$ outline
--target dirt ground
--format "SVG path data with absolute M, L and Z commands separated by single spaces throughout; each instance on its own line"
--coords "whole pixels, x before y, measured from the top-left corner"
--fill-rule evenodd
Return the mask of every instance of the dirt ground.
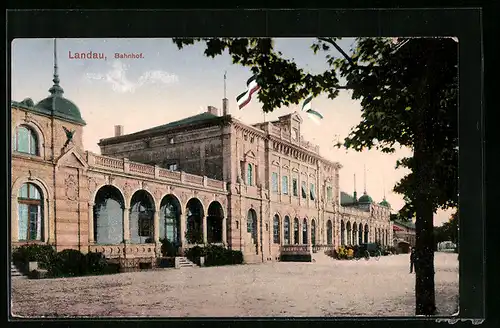
M 409 255 L 397 255 L 382 257 L 378 260 L 338 261 L 325 256 L 315 254 L 315 263 L 275 263 L 202 268 L 166 269 L 101 276 L 35 280 L 12 278 L 12 315 L 20 317 L 134 317 L 138 316 L 157 317 L 249 317 L 284 316 L 288 317 L 303 316 L 413 316 L 415 311 L 414 298 L 415 274 L 409 274 Z M 458 307 L 458 263 L 457 254 L 435 253 L 435 267 L 436 303 L 439 315 L 450 315 L 456 312 Z

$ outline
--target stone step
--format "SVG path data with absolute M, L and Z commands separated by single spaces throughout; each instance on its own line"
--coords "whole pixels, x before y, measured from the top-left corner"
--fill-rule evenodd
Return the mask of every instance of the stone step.
M 177 257 L 177 263 L 179 267 L 197 267 L 197 265 L 185 257 Z
M 11 262 L 11 277 L 24 277 L 24 275 L 19 271 L 15 265 Z

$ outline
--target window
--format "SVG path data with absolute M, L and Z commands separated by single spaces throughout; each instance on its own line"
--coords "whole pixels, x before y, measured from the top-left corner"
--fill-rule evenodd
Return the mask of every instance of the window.
M 294 244 L 299 244 L 299 222 L 298 218 L 295 218 L 294 221 L 294 227 L 293 225 L 294 233 Z
M 253 169 L 251 164 L 248 164 L 247 169 L 247 185 L 251 186 L 252 185 L 253 177 Z
M 169 144 L 174 144 L 174 138 L 172 137 L 170 138 L 169 139 Z
M 272 175 L 272 191 L 276 193 L 278 193 L 278 174 L 275 172 L 273 172 Z
M 302 244 L 308 244 L 308 234 L 307 219 L 305 219 L 304 218 L 302 227 L 303 229 Z
M 139 237 L 152 237 L 153 235 L 153 219 L 152 214 L 143 207 L 142 206 L 139 210 L 138 225 L 138 233 Z
M 313 183 L 311 183 L 310 186 L 310 198 L 311 200 L 315 200 L 315 187 Z
M 327 201 L 330 202 L 333 200 L 333 191 L 331 186 L 328 186 L 327 189 Z
M 16 128 L 13 138 L 13 150 L 23 153 L 34 155 L 38 155 L 37 142 L 37 137 L 34 131 L 28 127 L 21 125 Z
M 173 171 L 177 171 L 178 167 L 176 163 L 172 163 L 174 164 L 169 164 L 168 166 L 168 170 Z
M 273 240 L 274 244 L 280 244 L 280 231 L 279 216 L 277 215 L 275 215 L 273 221 Z
M 307 185 L 305 181 L 302 181 L 302 198 L 305 199 L 307 198 Z
M 33 184 L 27 183 L 22 185 L 19 191 L 18 198 L 19 207 L 18 208 L 18 240 L 35 240 L 42 241 L 43 239 L 42 235 L 43 227 L 43 209 L 42 207 L 43 201 L 40 190 Z
M 286 195 L 288 194 L 288 178 L 287 176 L 283 176 L 282 179 L 282 193 Z
M 285 216 L 284 225 L 284 243 L 285 245 L 289 245 L 290 243 L 290 220 L 288 216 Z
M 292 181 L 293 192 L 293 196 L 298 196 L 298 182 L 296 178 L 293 178 Z

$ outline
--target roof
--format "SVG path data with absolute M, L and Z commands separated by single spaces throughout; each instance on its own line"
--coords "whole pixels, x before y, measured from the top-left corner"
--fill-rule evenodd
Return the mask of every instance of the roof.
M 192 116 L 176 121 L 144 130 L 135 133 L 137 133 L 152 132 L 160 130 L 178 127 L 188 125 L 196 124 L 196 123 L 204 121 L 213 119 L 220 118 L 219 116 L 212 114 L 208 112 L 203 113 Z
M 353 196 L 345 192 L 341 191 L 341 195 L 340 199 L 341 205 L 345 205 L 354 204 L 355 202 L 355 200 Z
M 18 107 L 35 113 L 44 115 L 48 116 L 52 116 L 81 125 L 86 125 L 86 122 L 82 118 L 80 112 L 78 108 L 74 103 L 67 99 L 62 97 L 57 97 L 54 101 L 51 95 L 34 105 L 32 100 L 29 97 L 20 102 L 11 101 L 11 106 Z M 55 105 L 55 109 L 52 113 L 52 106 Z
M 379 205 L 389 208 L 391 207 L 389 202 L 385 199 L 385 196 L 384 198 L 379 204 Z
M 394 224 L 405 227 L 405 228 L 414 229 L 415 229 L 415 225 L 414 223 L 410 221 L 394 220 L 393 223 Z
M 373 201 L 373 200 L 366 192 L 366 190 L 363 195 L 359 198 L 358 202 L 360 203 L 364 203 L 364 204 L 368 203 L 372 203 Z

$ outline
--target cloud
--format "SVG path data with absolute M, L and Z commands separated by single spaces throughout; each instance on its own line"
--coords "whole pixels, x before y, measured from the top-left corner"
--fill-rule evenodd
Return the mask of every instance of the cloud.
M 85 77 L 88 80 L 99 80 L 110 84 L 113 90 L 118 93 L 133 93 L 140 87 L 150 84 L 173 84 L 178 82 L 179 80 L 178 76 L 161 70 L 153 70 L 144 72 L 138 79 L 136 82 L 130 80 L 127 76 L 127 66 L 122 62 L 117 60 L 112 63 L 111 68 L 106 74 L 96 73 L 87 73 Z

